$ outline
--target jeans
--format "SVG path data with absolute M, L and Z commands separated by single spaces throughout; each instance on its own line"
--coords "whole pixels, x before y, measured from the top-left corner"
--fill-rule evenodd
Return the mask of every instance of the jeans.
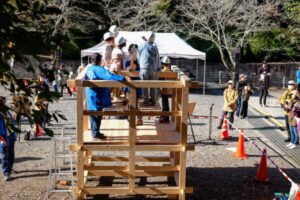
M 152 71 L 145 69 L 142 68 L 140 71 L 140 76 L 141 80 L 156 80 L 156 72 L 154 71 Z M 150 88 L 150 99 L 151 103 L 156 103 L 156 88 Z M 148 93 L 149 88 L 143 88 L 143 90 L 144 102 L 147 103 L 149 102 L 149 91 Z
M 231 112 L 223 111 L 222 114 L 219 124 L 220 128 L 221 127 L 223 123 L 224 115 L 228 115 L 229 121 L 232 125 L 234 121 L 234 112 Z M 231 127 L 230 123 L 229 126 L 230 127 Z
M 237 107 L 236 116 L 239 116 L 241 111 L 241 103 L 242 101 L 241 96 L 239 96 L 237 102 Z
M 260 89 L 260 93 L 259 102 L 261 106 L 263 102 L 264 105 L 266 105 L 266 101 L 268 94 L 268 89 L 264 87 L 261 87 Z
M 57 85 L 53 85 L 54 92 L 59 93 L 58 88 L 58 86 Z
M 65 85 L 61 85 L 61 97 L 63 97 L 63 91 L 65 87 L 67 89 L 70 96 L 72 96 L 72 93 L 70 89 L 67 85 L 68 84 L 63 84 Z
M 285 119 L 286 129 L 288 134 L 288 138 L 286 139 L 291 139 L 291 134 L 289 126 L 289 121 L 288 123 L 289 119 L 288 121 L 288 115 L 285 115 Z
M 90 120 L 91 128 L 92 137 L 96 137 L 100 135 L 100 128 L 101 124 L 102 116 L 90 116 Z
M 247 117 L 248 109 L 248 102 L 247 101 L 243 101 L 242 99 L 241 103 L 240 112 L 240 116 L 244 118 Z
M 290 131 L 291 135 L 291 143 L 293 144 L 297 144 L 299 140 L 297 128 L 297 126 L 289 126 Z
M 0 147 L 0 151 L 2 159 L 2 171 L 3 175 L 10 175 L 13 167 L 15 154 L 14 151 L 14 143 L 15 142 L 11 141 L 10 145 L 4 146 L 5 147 Z

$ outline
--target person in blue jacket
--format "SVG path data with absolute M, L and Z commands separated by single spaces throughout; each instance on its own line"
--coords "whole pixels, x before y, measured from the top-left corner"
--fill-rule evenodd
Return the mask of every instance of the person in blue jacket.
M 297 86 L 298 91 L 300 92 L 300 66 L 299 64 L 298 69 L 296 72 Z
M 91 87 L 87 87 L 85 91 L 86 93 L 87 109 L 90 111 L 102 111 L 103 109 L 111 106 L 110 90 L 109 88 Z M 87 68 L 86 75 L 86 80 L 110 80 L 119 81 L 130 80 L 130 78 L 119 75 L 112 73 L 106 69 L 102 66 L 101 65 L 102 56 L 100 54 L 96 53 L 94 54 L 93 54 L 91 59 L 92 61 L 92 65 Z M 102 116 L 90 116 L 90 120 L 91 126 L 92 137 L 97 139 L 101 139 L 105 138 L 104 134 L 100 133 L 100 128 L 101 124 Z
M 9 120 L 14 126 L 14 121 L 12 115 L 9 111 L 6 111 L 6 98 L 4 97 L 0 97 L 0 152 L 2 159 L 2 171 L 5 182 L 6 181 L 10 180 L 10 176 L 13 168 L 15 154 L 14 151 L 14 144 L 16 140 L 16 133 L 13 131 L 8 131 L 8 128 L 6 122 Z

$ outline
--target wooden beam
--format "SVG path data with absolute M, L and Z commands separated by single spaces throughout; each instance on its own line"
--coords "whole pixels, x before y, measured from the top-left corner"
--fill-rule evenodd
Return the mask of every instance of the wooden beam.
M 107 187 L 101 186 L 103 187 L 84 187 L 82 191 L 86 194 L 94 195 L 97 194 L 109 194 L 128 195 L 138 195 L 136 194 L 143 195 L 160 195 L 175 194 L 179 194 L 181 190 L 177 187 L 136 187 L 132 192 L 129 188 L 125 187 Z M 187 193 L 191 193 L 193 192 L 193 188 L 186 188 L 184 192 Z
M 127 157 L 118 156 L 114 157 L 106 156 L 93 156 L 92 159 L 92 161 L 99 162 L 128 162 L 129 160 L 129 158 Z M 144 157 L 136 157 L 136 162 L 170 162 L 170 158 L 168 157 L 150 157 L 146 156 Z
M 121 87 L 140 88 L 178 88 L 182 87 L 182 85 L 180 81 L 172 81 L 164 80 L 160 81 L 156 80 L 145 80 L 125 81 L 119 81 L 99 80 L 92 80 L 77 81 L 76 79 L 76 86 L 89 87 L 110 87 L 108 88 L 117 87 Z
M 128 177 L 130 173 L 129 174 L 129 170 L 116 171 L 110 170 L 101 171 L 97 170 L 89 170 L 88 173 L 89 176 L 106 177 Z M 135 170 L 134 172 L 134 176 L 137 177 L 159 177 L 157 176 L 164 177 L 173 177 L 174 172 L 172 171 L 161 172 L 159 171 L 151 171 Z
M 85 150 L 98 151 L 129 151 L 129 145 L 106 145 L 90 144 L 85 144 L 84 147 Z
M 138 116 L 181 116 L 181 112 L 179 111 L 165 112 L 167 111 L 143 111 L 139 110 L 131 111 L 94 111 L 89 111 L 85 110 L 84 112 L 83 110 L 83 115 L 97 115 L 114 116 L 120 116 L 118 115 L 127 116 L 135 115 Z
M 158 79 L 161 78 L 175 79 L 179 76 L 177 76 L 177 72 L 157 72 L 157 77 Z M 135 77 L 139 77 L 139 72 L 137 71 L 127 71 L 123 70 L 117 73 L 124 76 Z

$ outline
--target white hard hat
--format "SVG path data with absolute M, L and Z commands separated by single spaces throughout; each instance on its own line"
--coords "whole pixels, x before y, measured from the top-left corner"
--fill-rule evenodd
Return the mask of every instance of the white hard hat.
M 106 40 L 110 38 L 113 38 L 113 34 L 110 32 L 106 32 L 103 37 L 104 40 Z
M 170 64 L 171 62 L 169 57 L 168 56 L 164 56 L 161 61 L 162 63 L 166 64 Z
M 109 29 L 109 33 L 110 32 L 115 35 L 117 35 L 119 33 L 119 29 L 116 25 L 112 25 Z
M 288 80 L 288 85 L 296 85 L 295 81 L 294 80 L 290 80 L 289 82 Z
M 151 31 L 152 32 L 147 32 L 144 36 L 145 39 L 149 42 L 154 42 L 155 34 L 155 33 Z
M 114 44 L 118 46 L 123 44 L 126 43 L 127 40 L 123 37 L 122 36 L 118 36 L 116 37 L 114 42 L 116 43 Z
M 228 83 L 229 84 L 233 84 L 234 83 L 233 80 L 229 80 Z

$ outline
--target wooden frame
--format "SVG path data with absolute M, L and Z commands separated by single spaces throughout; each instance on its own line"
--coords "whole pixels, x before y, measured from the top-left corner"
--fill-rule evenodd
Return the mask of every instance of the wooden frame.
M 194 150 L 194 145 L 187 145 L 187 139 L 188 99 L 189 89 L 192 85 L 190 80 L 177 66 L 172 66 L 172 72 L 158 72 L 158 78 L 169 78 L 174 80 L 133 81 L 126 82 L 110 81 L 101 80 L 93 81 L 84 80 L 86 70 L 82 71 L 75 80 L 68 80 L 68 86 L 77 86 L 77 144 L 70 145 L 70 149 L 78 154 L 77 173 L 78 184 L 75 190 L 78 199 L 84 199 L 84 195 L 106 194 L 133 195 L 168 195 L 168 199 L 175 199 L 184 200 L 187 193 L 192 193 L 193 189 L 186 186 L 186 167 L 187 151 Z M 113 140 L 106 143 L 91 142 L 85 141 L 84 133 L 88 130 L 88 122 L 87 117 L 91 115 L 112 116 L 128 116 L 129 125 L 128 134 L 123 143 L 114 143 Z M 149 116 L 149 118 L 155 116 L 171 116 L 174 126 L 174 131 L 177 131 L 179 135 L 178 143 L 172 144 L 154 143 L 156 144 L 143 144 L 138 142 L 137 137 L 138 129 L 136 126 L 136 117 Z M 84 87 L 129 87 L 130 89 L 128 109 L 97 111 L 89 111 L 84 108 L 83 103 L 85 98 L 84 91 Z M 137 105 L 136 88 L 170 88 L 173 90 L 171 112 L 164 112 L 160 110 L 141 110 Z M 124 187 L 116 187 L 112 186 L 106 187 L 90 187 L 86 185 L 86 181 L 87 176 L 103 176 L 124 177 L 128 177 L 128 186 Z M 174 177 L 177 186 L 138 187 L 135 182 L 137 177 L 154 177 L 159 176 Z M 137 155 L 137 151 L 140 154 L 144 152 L 169 152 L 169 157 L 153 156 Z M 106 152 L 116 152 L 115 156 L 99 155 L 92 154 L 97 151 Z M 132 72 L 122 71 L 120 74 L 133 77 L 138 77 L 138 72 Z M 123 156 L 117 155 L 117 152 L 127 152 L 129 156 Z M 104 164 L 114 162 L 117 165 L 111 166 Z M 153 162 L 159 164 L 153 166 Z M 103 164 L 99 166 L 99 161 Z M 150 164 L 148 167 L 145 163 Z M 143 165 L 139 164 L 143 161 Z

